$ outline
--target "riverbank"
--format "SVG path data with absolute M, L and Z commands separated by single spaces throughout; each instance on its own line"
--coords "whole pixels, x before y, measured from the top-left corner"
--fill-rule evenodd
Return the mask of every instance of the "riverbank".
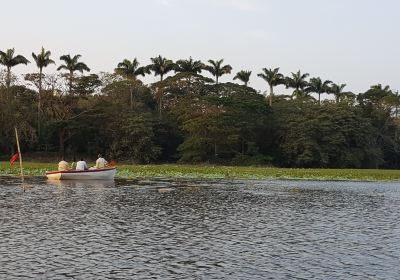
M 161 164 L 163 165 L 117 165 L 117 178 L 125 178 L 129 179 L 136 178 L 162 177 L 177 178 L 224 179 L 253 179 L 257 180 L 268 179 L 298 179 L 321 180 L 351 180 L 374 181 L 393 181 L 400 180 L 400 170 L 372 170 L 350 169 L 295 169 L 262 167 L 242 167 L 222 166 L 200 165 Z M 56 164 L 44 163 L 24 162 L 24 174 L 27 176 L 44 176 L 45 172 L 56 168 Z M 11 169 L 8 162 L 0 162 L 0 175 L 5 176 L 19 176 L 19 165 L 15 164 Z M 94 165 L 93 163 L 88 165 Z

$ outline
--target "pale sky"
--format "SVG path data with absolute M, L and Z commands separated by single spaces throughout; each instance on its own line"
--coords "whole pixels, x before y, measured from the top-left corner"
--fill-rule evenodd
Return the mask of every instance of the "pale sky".
M 41 46 L 52 51 L 53 58 L 59 64 L 59 56 L 65 54 L 82 54 L 82 59 L 94 72 L 105 71 L 111 72 L 122 59 L 137 57 L 143 66 L 150 63 L 150 57 L 161 55 L 174 60 L 191 56 L 202 61 L 224 58 L 233 68 L 233 75 L 223 77 L 221 81 L 230 81 L 236 72 L 243 70 L 253 70 L 250 85 L 263 92 L 267 85 L 256 75 L 264 67 L 271 68 L 280 67 L 284 75 L 300 70 L 335 82 L 348 84 L 348 89 L 358 93 L 377 83 L 388 84 L 394 89 L 400 89 L 400 1 L 394 0 L 167 0 L 0 0 L 1 8 L 0 50 L 15 47 L 17 54 L 22 54 L 32 61 L 31 51 L 38 52 Z M 28 67 L 18 66 L 13 69 L 17 74 L 37 71 L 32 62 Z M 51 65 L 44 72 L 53 72 L 57 68 Z M 151 82 L 156 80 L 151 77 L 144 80 Z

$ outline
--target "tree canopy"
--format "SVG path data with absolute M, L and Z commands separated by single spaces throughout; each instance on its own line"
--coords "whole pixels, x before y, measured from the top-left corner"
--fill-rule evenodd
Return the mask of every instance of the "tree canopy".
M 101 153 L 113 159 L 136 163 L 179 162 L 243 165 L 269 165 L 289 167 L 352 168 L 400 168 L 400 146 L 398 109 L 400 104 L 399 94 L 386 85 L 376 84 L 358 94 L 346 90 L 346 84 L 338 84 L 316 77 L 309 79 L 309 75 L 300 71 L 291 73 L 288 78 L 277 68 L 263 68 L 256 77 L 266 81 L 269 94 L 268 99 L 249 85 L 252 71 L 238 71 L 232 81 L 222 82 L 218 79 L 232 72 L 232 66 L 224 64 L 224 60 L 209 60 L 207 65 L 191 57 L 174 61 L 159 56 L 151 59 L 151 64 L 141 66 L 136 58 L 119 61 L 113 73 L 84 73 L 90 70 L 86 63 L 80 62 L 81 55 L 65 55 L 61 57 L 62 64 L 58 66 L 58 70 L 67 70 L 67 74 L 43 73 L 42 69 L 55 62 L 51 59 L 51 52 L 42 48 L 38 54 L 31 53 L 39 71 L 25 74 L 22 81 L 10 69 L 16 65 L 27 64 L 28 60 L 11 49 L 0 53 L 0 63 L 5 67 L 0 73 L 0 157 L 5 159 L 15 151 L 14 126 L 19 127 L 23 151 L 27 154 L 57 157 L 63 155 L 70 158 L 80 155 L 91 156 Z M 146 85 L 141 78 L 152 73 L 161 80 Z M 277 90 L 278 84 L 293 89 L 293 95 L 287 96 Z

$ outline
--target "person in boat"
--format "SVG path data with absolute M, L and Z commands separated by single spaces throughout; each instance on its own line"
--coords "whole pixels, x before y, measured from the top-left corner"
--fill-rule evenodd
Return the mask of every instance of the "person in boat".
M 83 160 L 85 159 L 81 158 L 80 161 L 79 160 L 76 164 L 76 170 L 82 171 L 84 170 L 88 170 L 88 168 L 87 163 Z
M 68 162 L 67 163 L 63 157 L 62 159 L 58 164 L 58 171 L 66 171 L 70 170 L 70 168 Z
M 73 161 L 71 164 L 71 167 L 69 167 L 73 170 L 76 169 L 76 163 L 77 165 L 76 160 L 76 159 L 74 156 Z
M 96 164 L 95 168 L 98 169 L 100 169 L 108 167 L 108 162 L 103 158 L 101 154 L 99 154 L 98 157 L 97 161 L 96 159 Z

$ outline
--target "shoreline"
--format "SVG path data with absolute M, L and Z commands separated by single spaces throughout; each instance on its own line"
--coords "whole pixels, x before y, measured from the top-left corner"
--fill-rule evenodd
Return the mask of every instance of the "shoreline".
M 267 167 L 222 166 L 204 165 L 167 164 L 153 165 L 132 165 L 122 164 L 117 166 L 117 172 L 116 179 L 158 178 L 207 179 L 222 179 L 245 180 L 303 180 L 326 181 L 362 181 L 371 182 L 378 181 L 393 182 L 400 181 L 400 170 L 352 169 L 298 169 Z M 45 172 L 56 169 L 56 164 L 50 163 L 24 162 L 24 173 L 26 177 L 45 177 Z M 19 168 L 16 164 L 12 167 L 6 162 L 0 162 L 0 176 L 19 176 Z

